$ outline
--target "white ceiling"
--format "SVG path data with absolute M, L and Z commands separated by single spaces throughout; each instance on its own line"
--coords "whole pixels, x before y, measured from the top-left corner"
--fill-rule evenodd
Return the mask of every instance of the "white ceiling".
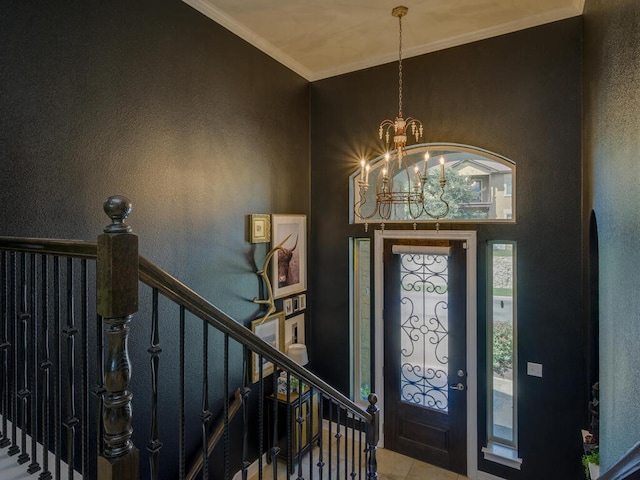
M 394 6 L 403 5 L 409 8 L 408 16 L 402 18 L 404 58 L 435 51 L 563 19 L 581 15 L 585 0 L 182 0 L 310 81 L 316 80 L 398 60 L 398 19 L 390 15 Z

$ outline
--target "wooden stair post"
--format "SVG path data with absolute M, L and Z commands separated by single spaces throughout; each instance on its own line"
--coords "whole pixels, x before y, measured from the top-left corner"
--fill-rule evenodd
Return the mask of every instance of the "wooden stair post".
M 105 387 L 103 417 L 103 450 L 98 459 L 98 480 L 137 480 L 139 476 L 139 455 L 138 450 L 131 441 L 132 431 L 132 394 L 128 389 L 131 376 L 131 367 L 128 352 L 128 337 L 132 315 L 138 310 L 138 238 L 124 222 L 131 211 L 131 204 L 127 198 L 120 196 L 111 196 L 104 202 L 104 211 L 113 221 L 98 238 L 97 256 L 97 313 L 103 317 L 106 330 Z

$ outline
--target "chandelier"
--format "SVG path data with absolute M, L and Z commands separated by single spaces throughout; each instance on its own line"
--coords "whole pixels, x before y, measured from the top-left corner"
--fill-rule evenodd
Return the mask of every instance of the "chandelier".
M 354 205 L 354 214 L 359 218 L 366 221 L 375 217 L 380 219 L 384 229 L 384 222 L 390 219 L 396 209 L 402 209 L 404 218 L 418 219 L 427 216 L 438 221 L 449 213 L 449 203 L 443 199 L 445 191 L 446 179 L 444 173 L 444 159 L 440 157 L 440 167 L 439 192 L 428 191 L 428 174 L 429 152 L 425 153 L 423 164 L 421 170 L 418 161 L 409 166 L 406 149 L 408 137 L 420 141 L 423 135 L 423 126 L 421 121 L 412 117 L 403 118 L 402 101 L 402 17 L 408 13 L 408 7 L 399 6 L 392 9 L 392 15 L 399 20 L 399 60 L 398 65 L 399 87 L 398 116 L 393 120 L 385 119 L 379 126 L 379 138 L 385 140 L 387 151 L 384 157 L 384 164 L 377 174 L 375 182 L 375 206 L 367 207 L 367 200 L 373 201 L 373 194 L 368 195 L 371 164 L 362 159 L 358 183 L 359 191 L 359 199 Z M 434 211 L 429 209 L 428 203 L 437 205 Z M 393 147 L 390 151 L 391 133 L 393 129 Z

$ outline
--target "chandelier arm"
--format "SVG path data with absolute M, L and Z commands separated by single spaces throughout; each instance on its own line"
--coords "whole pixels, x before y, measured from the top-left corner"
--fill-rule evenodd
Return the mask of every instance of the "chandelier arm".
M 366 220 L 370 219 L 375 216 L 378 210 L 377 204 L 369 215 L 363 215 L 362 210 L 364 206 L 367 202 L 366 194 L 367 188 L 365 188 L 364 184 L 361 184 L 359 190 L 360 200 L 354 204 L 354 215 L 355 215 L 362 220 Z
M 449 203 L 443 198 L 445 193 L 444 186 L 441 186 L 441 193 L 439 197 L 439 201 L 445 205 L 445 209 L 443 213 L 439 214 L 433 214 L 427 210 L 426 205 L 427 204 L 423 204 L 423 212 L 430 217 L 435 220 L 439 220 L 447 216 L 449 212 L 450 208 Z

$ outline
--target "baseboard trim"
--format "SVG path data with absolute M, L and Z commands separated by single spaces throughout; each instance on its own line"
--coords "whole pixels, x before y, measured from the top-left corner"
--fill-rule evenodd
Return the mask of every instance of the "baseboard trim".
M 490 474 L 485 472 L 479 471 L 478 472 L 477 480 L 505 480 L 505 479 Z

